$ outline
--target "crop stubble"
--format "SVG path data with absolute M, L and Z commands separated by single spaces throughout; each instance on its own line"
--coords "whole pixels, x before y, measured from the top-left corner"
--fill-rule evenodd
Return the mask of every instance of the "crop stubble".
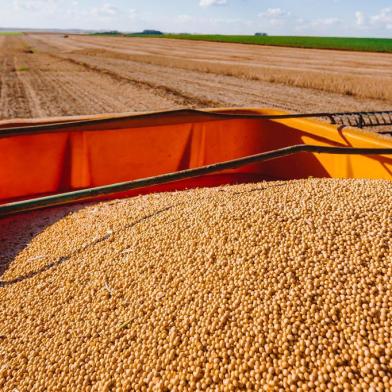
M 46 35 L 33 34 L 25 36 L 0 36 L 0 119 L 157 110 L 164 110 L 185 107 L 237 106 L 253 106 L 276 107 L 296 111 L 378 110 L 390 108 L 392 97 L 392 55 L 382 54 L 284 48 L 260 47 L 244 45 L 131 38 L 115 38 L 107 37 Z

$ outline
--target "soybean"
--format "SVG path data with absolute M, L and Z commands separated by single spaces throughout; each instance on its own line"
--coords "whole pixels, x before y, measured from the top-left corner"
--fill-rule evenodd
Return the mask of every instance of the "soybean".
M 91 205 L 79 206 L 42 230 L 12 260 L 2 279 L 0 290 L 0 389 L 26 391 L 90 391 L 293 390 L 390 390 L 392 386 L 392 223 L 392 182 L 379 180 L 306 179 L 293 181 L 267 182 L 149 195 Z M 52 210 L 15 218 L 24 219 L 27 231 L 30 218 L 36 224 L 47 222 Z M 14 234 L 7 241 L 18 241 Z

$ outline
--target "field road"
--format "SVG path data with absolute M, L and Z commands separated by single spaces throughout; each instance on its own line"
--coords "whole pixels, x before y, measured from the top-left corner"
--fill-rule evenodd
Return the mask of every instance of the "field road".
M 0 119 L 15 118 L 28 118 L 137 111 L 164 110 L 187 107 L 247 106 L 260 107 L 276 107 L 299 112 L 392 109 L 392 54 L 383 54 L 306 49 L 285 48 L 161 39 L 84 36 L 68 36 L 49 34 L 26 34 L 20 35 L 0 36 Z

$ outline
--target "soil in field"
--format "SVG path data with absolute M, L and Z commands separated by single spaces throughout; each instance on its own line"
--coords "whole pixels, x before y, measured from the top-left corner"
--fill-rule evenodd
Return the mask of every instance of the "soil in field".
M 284 48 L 205 42 L 194 42 L 160 39 L 77 36 L 31 34 L 25 35 L 0 37 L 0 119 L 17 118 L 29 118 L 138 111 L 162 110 L 189 107 L 238 106 L 275 107 L 299 112 L 390 109 L 392 105 L 392 54 L 382 54 Z

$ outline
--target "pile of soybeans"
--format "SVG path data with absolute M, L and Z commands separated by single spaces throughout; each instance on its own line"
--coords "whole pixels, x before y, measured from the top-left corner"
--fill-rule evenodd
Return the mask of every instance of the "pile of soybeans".
M 106 391 L 279 390 L 284 391 L 337 390 L 392 390 L 392 183 L 388 181 L 309 179 L 294 181 L 251 184 L 142 196 L 130 199 L 73 207 L 72 211 L 48 210 L 6 219 L 1 226 L 2 262 L 9 262 L 0 287 L 0 391 Z

